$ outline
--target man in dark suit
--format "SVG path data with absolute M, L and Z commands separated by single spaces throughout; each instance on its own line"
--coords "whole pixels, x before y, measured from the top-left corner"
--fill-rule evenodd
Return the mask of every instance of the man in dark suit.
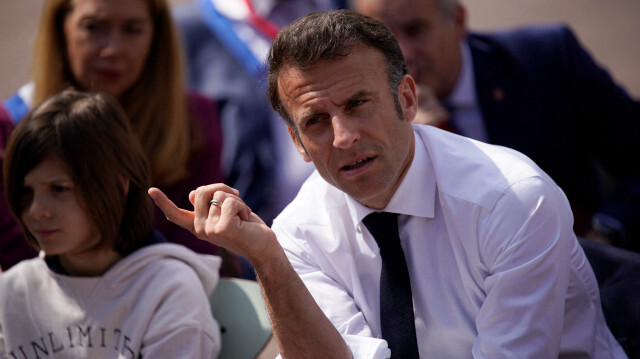
M 640 103 L 632 99 L 592 58 L 566 26 L 553 24 L 492 33 L 468 33 L 466 27 L 466 9 L 456 0 L 355 0 L 356 10 L 382 20 L 392 29 L 400 44 L 411 74 L 417 81 L 420 101 L 426 108 L 423 112 L 423 122 L 451 129 L 465 136 L 517 149 L 532 158 L 558 183 L 570 199 L 574 213 L 576 232 L 640 252 Z

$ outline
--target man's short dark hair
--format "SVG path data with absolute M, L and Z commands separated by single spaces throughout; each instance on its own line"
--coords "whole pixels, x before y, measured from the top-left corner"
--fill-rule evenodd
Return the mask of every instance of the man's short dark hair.
M 398 100 L 397 88 L 404 75 L 408 73 L 406 64 L 400 48 L 390 29 L 380 21 L 351 10 L 335 10 L 331 11 L 312 13 L 284 27 L 277 36 L 272 45 L 267 58 L 268 76 L 268 89 L 271 105 L 297 134 L 297 130 L 292 119 L 286 111 L 278 93 L 278 76 L 285 65 L 291 65 L 304 70 L 311 67 L 320 61 L 334 59 L 346 56 L 358 46 L 363 45 L 379 50 L 384 56 L 387 62 L 388 81 L 398 114 L 402 119 L 402 113 Z

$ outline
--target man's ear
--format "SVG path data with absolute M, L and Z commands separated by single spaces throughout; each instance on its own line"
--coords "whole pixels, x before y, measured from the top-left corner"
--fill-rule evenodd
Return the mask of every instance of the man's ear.
M 413 121 L 417 113 L 418 108 L 418 104 L 416 92 L 416 85 L 414 80 L 409 74 L 404 75 L 399 85 L 398 92 L 398 100 L 403 111 L 404 119 L 409 122 Z
M 460 41 L 462 41 L 466 38 L 467 24 L 467 12 L 465 7 L 459 2 L 454 10 L 453 17 L 454 23 L 456 27 Z
M 307 152 L 305 148 L 300 141 L 298 136 L 294 133 L 293 129 L 289 126 L 287 126 L 288 131 L 292 140 L 298 151 L 302 156 L 304 161 L 307 162 L 311 162 L 311 159 Z

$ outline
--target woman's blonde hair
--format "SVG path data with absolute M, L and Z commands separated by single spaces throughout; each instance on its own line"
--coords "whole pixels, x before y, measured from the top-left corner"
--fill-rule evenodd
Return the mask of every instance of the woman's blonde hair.
M 190 138 L 198 131 L 192 128 L 189 120 L 182 50 L 179 36 L 171 16 L 169 7 L 165 0 L 145 0 L 148 5 L 153 25 L 153 37 L 150 50 L 144 67 L 137 82 L 119 100 L 131 122 L 132 127 L 140 140 L 151 165 L 153 185 L 160 186 L 172 184 L 187 176 L 187 163 L 191 154 L 196 151 L 197 144 Z M 63 27 L 65 19 L 74 6 L 74 0 L 46 0 L 43 9 L 32 56 L 32 72 L 35 89 L 33 101 L 35 106 L 57 93 L 70 86 L 78 87 L 70 70 Z

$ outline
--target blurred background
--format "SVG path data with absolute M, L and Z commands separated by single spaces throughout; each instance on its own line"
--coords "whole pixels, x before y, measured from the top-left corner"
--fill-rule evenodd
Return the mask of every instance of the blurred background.
M 577 34 L 582 43 L 592 54 L 599 63 L 609 70 L 619 84 L 626 88 L 634 98 L 640 99 L 640 9 L 640 0 L 613 0 L 609 1 L 593 0 L 462 0 L 468 10 L 469 28 L 484 30 L 517 26 L 526 24 L 559 21 L 568 24 Z M 0 101 L 4 100 L 28 80 L 30 52 L 41 8 L 45 0 L 0 0 Z M 197 0 L 169 0 L 173 7 Z

